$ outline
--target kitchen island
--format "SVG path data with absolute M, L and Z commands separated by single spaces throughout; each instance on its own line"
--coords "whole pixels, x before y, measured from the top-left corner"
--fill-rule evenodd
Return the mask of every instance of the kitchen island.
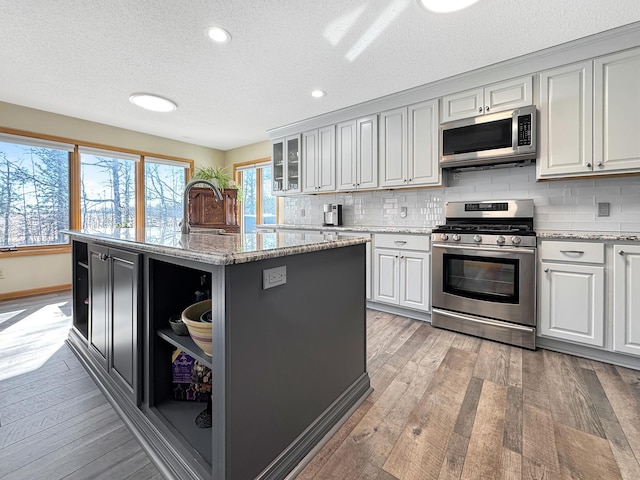
M 211 230 L 187 235 L 151 229 L 136 234 L 132 229 L 116 229 L 111 232 L 66 231 L 72 240 L 74 323 L 68 342 L 167 479 L 281 479 L 297 468 L 372 391 L 366 369 L 365 238 L 313 239 L 291 233 L 223 234 Z M 206 430 L 195 425 L 195 418 L 207 404 L 175 399 L 171 360 L 181 351 L 212 370 L 212 427 Z M 169 319 L 204 295 L 212 298 L 212 357 L 205 354 L 188 336 L 177 336 L 169 327 Z

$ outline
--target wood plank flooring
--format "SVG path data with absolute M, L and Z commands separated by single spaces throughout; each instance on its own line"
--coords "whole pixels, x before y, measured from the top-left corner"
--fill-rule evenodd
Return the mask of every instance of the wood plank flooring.
M 556 479 L 640 479 L 640 372 L 545 350 L 533 352 L 434 328 L 428 324 L 369 309 L 367 313 L 368 367 L 374 392 L 303 469 L 297 480 Z M 0 303 L 0 479 L 161 479 L 160 474 L 64 343 L 70 323 L 70 294 L 54 294 Z

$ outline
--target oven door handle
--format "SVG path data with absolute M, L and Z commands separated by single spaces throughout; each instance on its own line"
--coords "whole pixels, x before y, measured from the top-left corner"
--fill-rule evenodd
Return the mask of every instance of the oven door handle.
M 443 310 L 436 308 L 432 308 L 432 312 L 437 313 L 441 315 L 450 317 L 455 318 L 460 320 L 471 321 L 477 323 L 500 327 L 505 328 L 505 322 L 495 321 L 488 319 L 481 319 L 477 317 L 473 316 L 473 317 L 448 311 Z M 534 327 L 529 327 L 517 325 L 509 322 L 508 327 L 509 329 L 518 330 L 529 332 L 534 331 Z
M 501 247 L 485 246 L 481 247 L 472 245 L 459 245 L 441 244 L 432 244 L 432 249 L 439 248 L 445 249 L 464 250 L 491 251 L 492 252 L 536 254 L 536 250 L 534 249 L 517 247 L 518 248 L 509 248 Z

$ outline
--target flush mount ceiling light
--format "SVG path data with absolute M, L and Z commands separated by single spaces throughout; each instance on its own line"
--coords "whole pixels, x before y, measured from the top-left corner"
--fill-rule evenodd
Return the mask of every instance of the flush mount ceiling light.
M 206 28 L 205 32 L 208 37 L 213 41 L 217 43 L 224 44 L 229 43 L 231 39 L 231 36 L 229 32 L 222 28 L 217 26 Z
M 432 12 L 439 13 L 447 13 L 456 11 L 461 10 L 470 6 L 477 2 L 479 0 L 418 0 L 418 4 L 422 7 Z
M 315 98 L 320 98 L 326 96 L 327 92 L 323 90 L 317 89 L 310 91 L 311 96 Z
M 156 95 L 145 93 L 134 93 L 128 98 L 132 103 L 144 109 L 156 112 L 170 112 L 176 110 L 177 106 L 173 101 Z

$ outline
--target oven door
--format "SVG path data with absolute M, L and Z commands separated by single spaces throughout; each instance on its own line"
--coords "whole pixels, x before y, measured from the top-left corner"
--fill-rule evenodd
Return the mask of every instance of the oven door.
M 436 308 L 535 327 L 536 321 L 536 249 L 526 248 L 457 246 L 434 244 L 432 250 L 432 305 Z

